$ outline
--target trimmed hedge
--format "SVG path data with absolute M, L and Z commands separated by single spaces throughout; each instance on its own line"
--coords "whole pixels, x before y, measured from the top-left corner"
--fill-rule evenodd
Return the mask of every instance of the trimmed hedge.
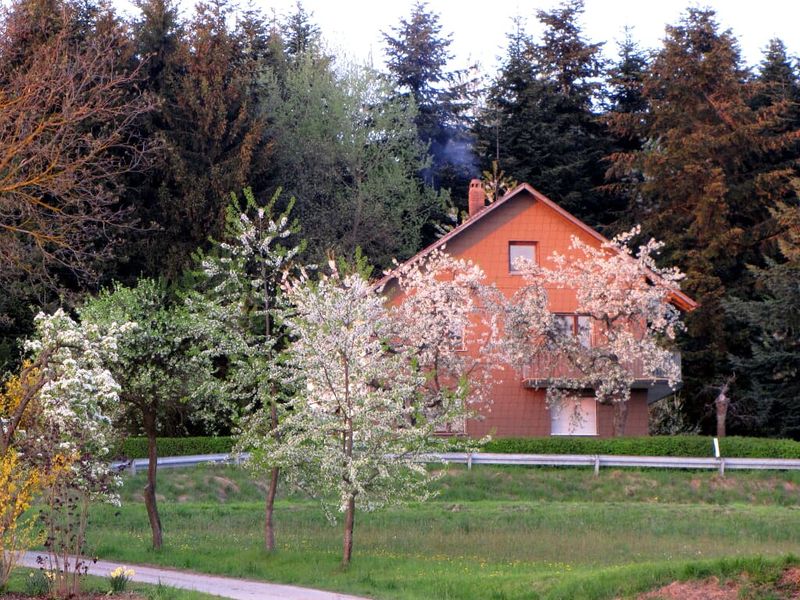
M 234 445 L 233 437 L 186 437 L 182 438 L 157 438 L 157 452 L 160 457 L 197 455 L 200 454 L 210 454 L 229 453 Z M 123 441 L 118 455 L 127 459 L 146 458 L 148 454 L 148 442 L 146 437 L 129 437 Z
M 504 438 L 492 440 L 483 446 L 483 452 L 530 454 L 590 454 L 695 457 L 709 457 L 714 456 L 712 437 L 698 436 L 652 436 L 648 437 L 596 438 L 571 437 L 527 438 Z M 792 440 L 744 437 L 728 437 L 720 439 L 720 448 L 722 457 L 757 458 L 800 458 L 800 443 Z
M 597 438 L 571 437 L 523 438 L 503 438 L 492 440 L 482 447 L 483 452 L 525 454 L 590 454 L 695 457 L 709 457 L 714 455 L 712 438 L 701 436 L 652 436 L 648 437 Z M 720 440 L 722 457 L 761 458 L 800 458 L 800 442 L 784 439 L 741 437 L 727 437 Z M 231 452 L 234 442 L 232 437 L 186 437 L 182 438 L 159 438 L 157 442 L 158 455 L 164 457 L 224 453 Z M 125 440 L 118 455 L 126 459 L 147 457 L 147 439 L 142 437 L 132 437 Z M 459 440 L 452 440 L 453 451 L 457 451 L 462 444 Z

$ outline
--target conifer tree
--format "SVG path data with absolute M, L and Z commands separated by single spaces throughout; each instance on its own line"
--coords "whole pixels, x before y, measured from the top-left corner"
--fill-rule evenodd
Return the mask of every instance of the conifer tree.
M 782 107 L 778 105 L 761 109 L 752 108 L 754 87 L 748 84 L 748 75 L 741 63 L 738 47 L 731 31 L 720 31 L 713 10 L 689 9 L 678 25 L 668 26 L 663 48 L 656 54 L 642 90 L 650 108 L 637 119 L 612 119 L 617 135 L 639 135 L 647 141 L 641 149 L 616 154 L 611 175 L 616 177 L 641 175 L 632 185 L 630 210 L 648 235 L 656 235 L 666 242 L 665 258 L 679 265 L 687 274 L 685 290 L 701 303 L 698 310 L 687 316 L 687 336 L 683 343 L 684 371 L 688 409 L 698 419 L 710 400 L 708 385 L 727 380 L 731 368 L 726 356 L 743 340 L 737 339 L 737 328 L 727 321 L 720 302 L 733 291 L 746 289 L 752 284 L 745 263 L 759 264 L 762 247 L 771 230 L 769 209 L 789 192 L 788 179 L 792 170 L 773 161 L 776 152 L 789 146 L 792 135 L 775 128 L 782 120 Z
M 487 105 L 475 127 L 482 163 L 486 169 L 492 160 L 498 160 L 501 167 L 515 179 L 528 182 L 578 216 L 596 225 L 601 221 L 603 197 L 594 189 L 603 182 L 603 159 L 610 151 L 605 130 L 593 111 L 602 65 L 600 54 L 602 44 L 591 43 L 584 39 L 578 22 L 584 8 L 582 0 L 568 0 L 549 12 L 540 10 L 536 15 L 545 28 L 542 44 L 537 44 L 524 30 L 524 21 L 517 19 L 509 40 L 506 58 L 498 78 L 489 88 Z
M 732 357 L 738 372 L 744 373 L 748 383 L 743 394 L 746 405 L 744 412 L 752 417 L 756 431 L 763 434 L 800 439 L 800 303 L 800 206 L 794 204 L 780 204 L 773 213 L 782 232 L 779 239 L 780 261 L 768 259 L 766 268 L 752 268 L 755 276 L 755 297 L 749 300 L 734 298 L 726 304 L 726 310 L 736 320 L 746 325 L 750 334 L 749 355 Z
M 175 278 L 189 263 L 191 254 L 196 248 L 206 245 L 209 236 L 219 236 L 223 231 L 228 193 L 251 184 L 257 192 L 261 191 L 268 168 L 269 146 L 266 139 L 266 117 L 261 105 L 265 91 L 266 58 L 258 45 L 258 34 L 252 30 L 252 19 L 244 19 L 231 28 L 232 7 L 224 0 L 199 4 L 194 15 L 184 24 L 176 20 L 176 5 L 165 0 L 144 0 L 140 6 L 143 13 L 137 27 L 137 42 L 142 56 L 164 56 L 161 77 L 148 81 L 160 102 L 160 109 L 152 124 L 152 132 L 164 140 L 164 149 L 158 170 L 150 173 L 146 181 L 132 187 L 130 200 L 153 226 L 134 253 L 130 268 L 133 272 L 156 273 Z
M 472 81 L 466 71 L 448 71 L 447 66 L 452 56 L 449 50 L 453 36 L 443 34 L 438 14 L 430 11 L 425 1 L 418 1 L 413 6 L 408 19 L 404 18 L 391 34 L 383 33 L 386 46 L 387 66 L 395 85 L 402 91 L 401 98 L 413 99 L 417 112 L 415 121 L 421 140 L 428 145 L 432 160 L 431 166 L 423 173 L 425 181 L 438 189 L 449 188 L 458 193 L 466 189 L 469 178 L 476 173 L 466 114 L 471 102 Z

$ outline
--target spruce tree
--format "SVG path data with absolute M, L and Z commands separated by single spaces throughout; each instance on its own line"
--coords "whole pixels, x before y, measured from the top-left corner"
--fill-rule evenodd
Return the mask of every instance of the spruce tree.
M 231 25 L 232 7 L 224 0 L 198 5 L 195 14 L 184 24 L 177 19 L 177 5 L 169 0 L 142 0 L 140 7 L 142 13 L 135 30 L 140 55 L 155 72 L 147 82 L 150 92 L 159 100 L 159 109 L 150 122 L 150 134 L 162 140 L 162 155 L 157 168 L 130 185 L 129 200 L 139 211 L 141 221 L 149 226 L 131 251 L 133 255 L 124 275 L 132 278 L 141 273 L 176 277 L 190 262 L 191 252 L 207 244 L 208 236 L 220 236 L 224 223 L 225 206 L 230 192 L 251 184 L 258 194 L 264 189 L 270 150 L 266 134 L 266 116 L 262 104 L 266 91 L 269 53 L 263 46 L 263 33 L 256 28 L 251 14 Z
M 726 309 L 732 318 L 748 327 L 750 337 L 749 354 L 732 358 L 735 368 L 747 378 L 743 393 L 747 414 L 752 416 L 756 431 L 762 434 L 800 439 L 800 305 L 797 300 L 800 296 L 800 204 L 779 204 L 774 213 L 781 232 L 779 239 L 780 261 L 768 259 L 766 268 L 751 267 L 755 277 L 755 292 L 750 300 L 735 298 L 726 303 Z
M 499 76 L 489 88 L 487 105 L 475 127 L 482 164 L 487 169 L 493 159 L 514 179 L 528 182 L 578 216 L 595 225 L 602 223 L 605 210 L 603 196 L 596 188 L 603 183 L 603 159 L 610 151 L 606 130 L 593 109 L 599 90 L 598 78 L 602 68 L 600 53 L 602 45 L 585 41 L 578 22 L 583 11 L 583 0 L 568 0 L 552 11 L 539 11 L 536 16 L 546 29 L 539 45 L 524 30 L 524 22 L 519 18 L 509 38 L 507 54 Z
M 402 19 L 399 26 L 390 34 L 383 34 L 386 45 L 387 67 L 395 86 L 401 90 L 400 98 L 413 99 L 417 113 L 415 123 L 422 141 L 428 145 L 432 160 L 431 166 L 423 174 L 425 181 L 438 189 L 443 188 L 452 189 L 459 197 L 466 188 L 469 178 L 475 174 L 475 163 L 466 115 L 471 103 L 471 90 L 474 83 L 466 71 L 448 71 L 447 66 L 452 57 L 449 50 L 452 36 L 443 34 L 438 15 L 430 11 L 425 2 L 415 2 L 408 19 Z
M 682 344 L 687 407 L 697 419 L 705 412 L 714 383 L 726 380 L 732 369 L 727 357 L 745 342 L 739 329 L 726 318 L 721 304 L 726 296 L 749 288 L 753 282 L 744 264 L 760 264 L 763 246 L 772 229 L 769 209 L 789 192 L 787 167 L 772 160 L 777 150 L 788 148 L 792 135 L 776 129 L 783 116 L 773 108 L 759 110 L 751 107 L 755 88 L 749 84 L 747 71 L 742 67 L 737 42 L 730 31 L 720 31 L 713 10 L 690 9 L 678 25 L 668 26 L 663 48 L 655 56 L 642 90 L 650 108 L 637 119 L 612 119 L 619 135 L 640 135 L 645 141 L 643 148 L 615 155 L 615 173 L 632 175 L 630 211 L 634 219 L 642 224 L 643 231 L 667 242 L 665 259 L 678 264 L 687 275 L 685 290 L 700 302 L 700 308 L 687 316 L 687 335 Z

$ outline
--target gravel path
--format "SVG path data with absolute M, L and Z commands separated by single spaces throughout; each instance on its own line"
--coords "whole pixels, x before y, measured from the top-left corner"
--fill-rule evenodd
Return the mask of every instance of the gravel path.
M 267 583 L 224 577 L 146 566 L 124 564 L 135 570 L 132 581 L 156 585 L 160 583 L 167 586 L 201 592 L 238 600 L 368 600 L 364 598 L 337 593 L 293 586 Z M 95 564 L 90 563 L 88 574 L 107 578 L 109 572 L 123 564 L 99 560 Z M 19 565 L 34 568 L 38 567 L 36 552 L 27 552 L 22 558 Z

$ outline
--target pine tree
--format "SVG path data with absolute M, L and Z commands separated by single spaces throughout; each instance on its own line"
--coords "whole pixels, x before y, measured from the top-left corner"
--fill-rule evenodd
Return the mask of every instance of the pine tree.
M 643 231 L 666 241 L 665 259 L 678 264 L 687 275 L 685 290 L 700 302 L 700 308 L 687 316 L 687 336 L 682 345 L 688 410 L 698 419 L 710 399 L 708 386 L 731 375 L 727 355 L 743 342 L 736 327 L 726 320 L 721 304 L 726 295 L 752 285 L 744 264 L 759 264 L 763 244 L 770 232 L 770 207 L 787 194 L 790 171 L 773 160 L 776 149 L 787 148 L 792 136 L 775 129 L 781 118 L 778 108 L 752 109 L 753 88 L 741 63 L 738 47 L 731 31 L 720 31 L 712 10 L 689 9 L 679 25 L 668 26 L 663 48 L 656 54 L 642 90 L 650 108 L 638 119 L 617 119 L 615 132 L 621 135 L 638 135 L 646 140 L 642 149 L 616 154 L 612 175 L 634 177 L 630 208 L 633 218 L 642 223 Z
M 513 178 L 530 183 L 577 215 L 593 224 L 599 224 L 604 209 L 602 196 L 595 188 L 603 182 L 602 158 L 610 152 L 605 128 L 592 110 L 598 91 L 597 79 L 601 73 L 600 44 L 587 42 L 582 36 L 578 21 L 583 11 L 582 0 L 569 0 L 550 12 L 538 11 L 538 18 L 546 28 L 542 44 L 537 44 L 524 30 L 524 21 L 517 19 L 509 40 L 506 58 L 498 78 L 489 88 L 487 105 L 475 127 L 482 163 L 486 169 L 493 159 Z
M 471 102 L 471 90 L 473 82 L 466 71 L 448 71 L 447 66 L 452 57 L 448 49 L 452 41 L 451 35 L 443 35 L 438 15 L 430 11 L 426 2 L 415 2 L 408 19 L 402 19 L 399 26 L 390 34 L 383 34 L 386 45 L 387 67 L 396 86 L 403 91 L 400 97 L 413 99 L 417 112 L 415 121 L 421 140 L 428 145 L 432 160 L 430 168 L 423 174 L 426 181 L 438 189 L 451 188 L 458 192 L 466 189 L 468 180 L 475 172 L 474 157 L 465 113 Z

